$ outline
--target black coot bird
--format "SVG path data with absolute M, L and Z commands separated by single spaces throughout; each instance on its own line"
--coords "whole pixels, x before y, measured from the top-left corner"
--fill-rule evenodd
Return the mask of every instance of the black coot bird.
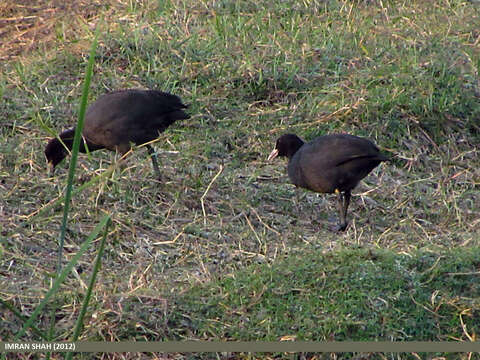
M 178 96 L 155 90 L 126 89 L 110 92 L 99 97 L 86 111 L 80 151 L 84 153 L 100 149 L 106 149 L 118 152 L 123 155 L 131 149 L 131 143 L 141 145 L 156 139 L 166 128 L 177 120 L 186 119 L 190 117 L 182 110 L 187 107 Z M 75 129 L 74 127 L 59 134 L 61 141 L 56 137 L 49 141 L 45 149 L 45 154 L 53 172 L 57 164 L 63 160 L 72 148 Z M 148 143 L 146 147 L 151 157 L 155 173 L 160 179 L 160 172 L 155 152 Z
M 310 142 L 306 143 L 295 134 L 285 134 L 277 139 L 275 148 L 270 154 L 267 160 L 271 160 L 278 156 L 284 156 L 288 158 L 288 175 L 294 185 L 319 193 L 336 193 L 338 197 L 338 206 L 340 221 L 338 229 L 342 231 L 346 229 L 347 225 L 346 217 L 351 195 L 351 190 L 381 162 L 389 160 L 386 156 L 382 155 L 374 143 L 367 139 L 347 134 L 336 134 L 321 136 Z

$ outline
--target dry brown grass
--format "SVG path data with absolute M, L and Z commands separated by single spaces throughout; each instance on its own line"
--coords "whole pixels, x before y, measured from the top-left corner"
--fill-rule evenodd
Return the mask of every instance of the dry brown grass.
M 0 40 L 2 44 L 0 51 L 0 59 L 9 61 L 36 51 L 46 51 L 50 50 L 61 51 L 64 46 L 68 46 L 71 52 L 71 40 L 78 40 L 78 31 L 87 28 L 94 28 L 99 16 L 98 12 L 107 5 L 109 1 L 79 1 L 69 2 L 54 0 L 20 0 L 18 1 L 5 1 L 0 4 Z M 88 48 L 89 44 L 86 40 L 82 45 L 83 49 Z M 58 41 L 60 36 L 64 41 Z

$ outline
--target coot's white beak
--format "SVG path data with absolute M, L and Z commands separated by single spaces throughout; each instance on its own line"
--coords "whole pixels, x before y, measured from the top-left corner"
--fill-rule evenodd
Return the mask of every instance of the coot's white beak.
M 267 160 L 270 161 L 277 157 L 278 155 L 278 151 L 279 153 L 278 149 L 274 149 L 270 154 L 271 155 L 269 155 Z

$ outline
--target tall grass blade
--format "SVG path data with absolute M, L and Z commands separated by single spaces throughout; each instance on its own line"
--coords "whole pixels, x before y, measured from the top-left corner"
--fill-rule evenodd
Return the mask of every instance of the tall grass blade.
M 52 295 L 54 295 L 59 288 L 61 284 L 65 279 L 69 273 L 76 264 L 80 258 L 86 251 L 89 247 L 93 241 L 110 220 L 110 215 L 105 215 L 100 222 L 90 234 L 86 241 L 82 244 L 79 250 L 62 270 L 55 280 L 51 288 L 47 293 L 45 297 L 37 307 L 19 332 L 14 339 L 16 340 L 20 338 L 33 323 L 45 306 Z
M 8 309 L 18 318 L 23 322 L 25 322 L 29 319 L 22 315 L 20 311 L 16 309 L 13 305 L 6 301 L 0 298 L 0 304 L 1 304 Z M 48 341 L 47 336 L 44 335 L 42 331 L 39 330 L 36 326 L 32 325 L 31 327 L 32 331 L 42 339 L 45 341 Z
M 94 63 L 100 27 L 102 26 L 98 25 L 96 30 L 94 39 L 91 48 L 85 78 L 82 95 L 79 113 L 79 116 L 75 132 L 69 169 L 66 192 L 65 195 L 64 210 L 59 241 L 57 272 L 61 272 L 61 263 L 62 259 L 64 242 L 66 231 L 73 185 L 73 181 L 78 155 L 81 136 L 83 128 L 90 82 L 93 71 L 93 67 Z
M 110 223 L 110 217 L 105 226 L 104 233 L 103 237 L 100 243 L 97 256 L 95 261 L 93 270 L 89 284 L 82 306 L 76 325 L 73 336 L 72 341 L 73 342 L 77 341 L 80 333 L 83 326 L 83 320 L 86 313 L 93 288 L 96 280 L 96 276 L 100 268 L 101 264 L 101 260 L 103 253 L 107 236 Z M 67 360 L 72 359 L 73 353 L 69 352 L 66 357 Z
M 89 60 L 87 66 L 84 84 L 82 94 L 77 125 L 75 129 L 74 139 L 72 147 L 72 151 L 64 203 L 64 209 L 60 233 L 58 251 L 57 270 L 57 274 L 61 273 L 62 265 L 63 249 L 66 232 L 72 192 L 74 175 L 77 161 L 81 136 L 83 128 L 85 115 L 86 111 L 89 87 L 91 80 L 97 45 L 102 21 L 101 20 L 96 29 L 89 56 Z M 49 334 L 49 338 L 52 338 L 53 334 L 55 321 L 56 306 L 55 303 L 52 309 Z

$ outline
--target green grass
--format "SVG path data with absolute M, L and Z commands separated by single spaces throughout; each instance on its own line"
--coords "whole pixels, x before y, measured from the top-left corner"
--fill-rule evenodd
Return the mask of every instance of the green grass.
M 480 284 L 478 274 L 480 248 L 465 251 L 421 252 L 399 255 L 385 250 L 344 250 L 331 254 L 311 250 L 272 264 L 252 265 L 244 270 L 202 286 L 196 286 L 186 293 L 177 297 L 175 305 L 171 307 L 169 321 L 164 328 L 166 338 L 191 339 L 239 340 L 250 341 L 254 340 L 273 341 L 290 336 L 297 340 L 332 340 L 375 341 L 380 340 L 407 341 L 411 340 L 466 341 L 480 330 L 478 321 Z M 137 308 L 135 314 L 142 312 Z
M 131 87 L 155 88 L 176 93 L 190 106 L 191 119 L 177 123 L 161 135 L 157 144 L 165 182 L 155 182 L 145 149 L 139 149 L 127 159 L 127 167 L 107 173 L 116 156 L 106 151 L 79 156 L 63 260 L 69 261 L 106 212 L 112 220 L 102 263 L 80 340 L 108 340 L 182 338 L 251 339 L 291 335 L 301 338 L 336 339 L 466 339 L 459 326 L 461 310 L 471 309 L 462 317 L 469 329 L 475 329 L 470 316 L 478 313 L 478 292 L 470 303 L 461 297 L 469 292 L 463 276 L 447 276 L 443 285 L 436 269 L 452 272 L 454 258 L 466 260 L 463 267 L 475 266 L 471 259 L 480 246 L 479 177 L 480 113 L 478 3 L 467 1 L 276 1 L 264 7 L 253 1 L 209 1 L 175 0 L 161 1 L 78 2 L 72 9 L 41 7 L 43 23 L 29 23 L 29 7 L 0 7 L 0 18 L 24 17 L 26 33 L 20 33 L 19 27 L 4 27 L 18 43 L 4 41 L 0 78 L 0 296 L 28 317 L 45 296 L 55 272 L 58 235 L 62 217 L 61 201 L 39 211 L 64 195 L 68 162 L 61 163 L 54 178 L 48 176 L 43 151 L 47 139 L 75 123 L 95 25 L 103 18 L 88 101 L 109 90 Z M 332 233 L 328 228 L 337 221 L 333 197 L 298 191 L 288 181 L 284 161 L 265 161 L 279 135 L 292 131 L 306 139 L 331 132 L 346 132 L 371 138 L 385 151 L 395 154 L 393 162 L 376 168 L 355 190 L 349 214 L 350 226 L 344 234 Z M 96 251 L 88 249 L 60 289 L 55 338 L 62 340 L 72 336 L 79 303 L 83 300 Z M 11 311 L 0 311 L 0 338 L 13 338 L 23 325 Z M 417 268 L 422 256 L 426 263 L 440 258 L 429 283 Z M 42 331 L 48 324 L 48 305 L 34 325 Z M 292 317 L 279 318 L 274 311 L 292 312 L 302 320 L 292 329 Z M 436 309 L 429 298 L 437 289 L 442 294 Z M 191 300 L 207 297 L 209 307 Z M 378 282 L 379 268 L 388 281 Z M 478 275 L 471 275 L 472 286 L 478 283 Z M 416 327 L 412 322 L 424 319 L 426 323 Z M 384 319 L 374 308 L 385 310 Z M 278 274 L 293 274 L 277 280 Z M 248 312 L 250 323 L 242 318 Z

